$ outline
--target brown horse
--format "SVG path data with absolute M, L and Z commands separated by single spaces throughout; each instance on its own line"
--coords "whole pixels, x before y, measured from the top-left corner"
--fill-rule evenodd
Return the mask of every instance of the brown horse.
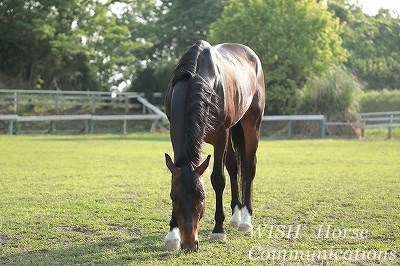
M 252 211 L 252 184 L 256 170 L 256 153 L 260 136 L 260 129 L 265 103 L 265 89 L 263 72 L 259 58 L 250 48 L 240 44 L 223 44 L 212 46 L 207 41 L 198 41 L 183 56 L 174 71 L 165 100 L 166 111 L 170 124 L 170 133 L 174 154 L 174 160 L 166 153 L 166 164 L 172 174 L 171 197 L 173 206 L 169 232 L 166 237 L 166 245 L 168 249 L 179 249 L 179 243 L 185 251 L 197 251 L 199 247 L 198 233 L 204 210 L 205 193 L 201 176 L 209 165 L 210 155 L 201 163 L 202 146 L 205 141 L 214 146 L 214 160 L 211 181 L 216 194 L 215 225 L 211 237 L 219 239 L 227 237 L 222 223 L 225 218 L 222 197 L 225 186 L 224 165 L 230 176 L 232 196 L 231 202 L 232 214 L 230 225 L 249 232 L 252 228 L 251 219 Z

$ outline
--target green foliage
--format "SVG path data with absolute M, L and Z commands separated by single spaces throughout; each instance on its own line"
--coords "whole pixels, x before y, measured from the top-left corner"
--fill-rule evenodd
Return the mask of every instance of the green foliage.
M 366 91 L 361 94 L 360 100 L 361 112 L 373 112 L 396 111 L 400 111 L 400 90 L 387 90 L 385 89 L 380 91 Z
M 208 36 L 207 32 L 210 24 L 219 18 L 224 6 L 229 1 L 221 0 L 205 0 L 201 1 L 195 0 L 162 0 L 160 4 L 155 11 L 157 17 L 155 23 L 151 25 L 154 39 L 153 55 L 158 59 L 169 57 L 173 59 L 178 58 L 194 43 L 198 40 L 203 39 L 207 39 Z
M 354 75 L 348 70 L 341 68 L 332 68 L 327 73 L 320 77 L 313 78 L 307 82 L 304 88 L 301 92 L 301 99 L 299 109 L 300 113 L 313 114 L 322 114 L 326 116 L 329 121 L 353 121 L 358 118 L 359 106 L 359 96 L 362 90 L 362 85 Z
M 221 19 L 211 25 L 210 32 L 210 38 L 212 42 L 237 42 L 245 44 L 253 48 L 260 57 L 263 65 L 266 79 L 267 97 L 267 113 L 279 114 L 284 113 L 294 113 L 296 105 L 295 91 L 302 87 L 308 78 L 322 73 L 332 65 L 342 62 L 347 58 L 345 52 L 341 46 L 340 29 L 338 20 L 333 18 L 331 13 L 327 11 L 326 6 L 311 0 L 291 0 L 287 1 L 273 0 L 233 0 L 224 10 Z
M 258 238 L 229 227 L 230 201 L 230 186 L 225 187 L 224 208 L 227 215 L 225 222 L 227 233 L 227 242 L 214 242 L 210 237 L 214 219 L 215 197 L 209 178 L 210 169 L 205 173 L 206 207 L 200 230 L 200 253 L 167 252 L 163 247 L 171 212 L 171 201 L 169 196 L 171 177 L 165 165 L 164 152 L 172 150 L 168 135 L 143 134 L 123 136 L 106 135 L 92 136 L 0 136 L 1 149 L 0 224 L 0 265 L 217 265 L 242 265 L 279 264 L 281 261 L 250 261 L 248 253 L 251 246 L 260 246 L 266 249 L 311 250 L 333 249 L 372 250 L 400 250 L 399 199 L 400 182 L 399 174 L 400 141 L 311 140 L 303 141 L 260 141 L 258 153 L 258 167 L 254 185 L 254 228 L 273 225 L 302 225 L 300 239 L 268 238 L 268 229 Z M 336 228 L 354 228 L 368 230 L 368 237 L 364 239 L 316 239 L 317 229 L 319 224 Z M 283 265 L 325 264 L 323 260 L 312 262 L 305 260 L 292 262 L 282 261 Z M 361 260 L 362 265 L 393 264 L 397 261 Z M 326 265 L 354 265 L 354 262 L 342 261 L 326 261 Z M 208 154 L 211 150 L 208 145 L 205 150 Z
M 160 105 L 164 105 L 164 98 L 160 99 L 153 99 L 152 94 L 153 93 L 165 92 L 169 83 L 171 78 L 171 74 L 175 66 L 175 61 L 161 61 L 156 64 L 152 64 L 138 71 L 137 76 L 133 81 L 130 90 L 135 91 L 142 92 L 146 92 L 146 98 L 154 104 Z
M 341 20 L 344 26 L 343 36 L 343 47 L 349 51 L 350 55 L 349 59 L 345 64 L 354 71 L 361 80 L 365 81 L 370 89 L 381 89 L 386 88 L 391 89 L 400 87 L 400 58 L 400 16 L 395 17 L 387 10 L 381 9 L 376 16 L 370 16 L 363 13 L 361 7 L 343 3 L 343 1 L 331 1 L 329 7 Z
M 192 43 L 199 39 L 209 40 L 213 43 L 226 42 L 238 42 L 246 44 L 253 48 L 261 58 L 265 71 L 267 90 L 267 113 L 293 113 L 297 105 L 296 90 L 302 87 L 309 78 L 320 75 L 332 65 L 344 62 L 349 57 L 345 65 L 349 68 L 372 89 L 400 88 L 400 18 L 382 9 L 377 16 L 366 16 L 358 6 L 349 4 L 347 0 L 328 0 L 328 13 L 325 1 L 303 0 L 206 0 L 202 1 L 190 0 L 38 0 L 2 0 L 0 6 L 0 87 L 5 88 L 26 88 L 72 90 L 106 90 L 115 89 L 125 81 L 131 91 L 165 91 L 174 64 Z M 128 85 L 132 79 L 132 88 Z
M 141 8 L 148 8 L 155 2 L 151 0 L 141 1 L 140 5 L 135 1 L 125 1 L 124 7 L 130 7 L 120 14 L 112 13 L 112 6 L 115 1 L 81 0 L 56 1 L 44 0 L 36 1 L 6 0 L 1 2 L 0 9 L 0 48 L 0 72 L 19 80 L 29 87 L 52 89 L 81 90 L 109 90 L 111 86 L 116 86 L 123 80 L 131 79 L 139 62 L 135 56 L 137 52 L 149 45 L 141 40 L 139 36 L 133 34 L 141 25 L 137 16 L 131 16 L 133 12 L 142 13 Z
M 146 59 L 146 65 L 140 69 L 133 80 L 130 90 L 142 92 L 146 92 L 146 97 L 151 98 L 151 92 L 165 92 L 171 78 L 172 72 L 178 60 L 192 44 L 201 39 L 208 39 L 207 32 L 210 24 L 219 18 L 224 6 L 229 1 L 217 0 L 219 1 L 211 0 L 200 1 L 194 0 L 163 0 L 153 9 L 153 15 L 148 19 L 151 23 L 146 24 L 144 28 L 147 40 L 152 43 L 142 56 Z

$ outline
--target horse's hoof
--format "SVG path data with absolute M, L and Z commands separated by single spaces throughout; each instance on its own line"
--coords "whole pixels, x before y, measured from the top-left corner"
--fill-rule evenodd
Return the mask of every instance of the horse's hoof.
M 174 228 L 170 231 L 169 231 L 165 238 L 165 248 L 172 251 L 179 250 L 180 248 L 180 233 L 178 228 Z
M 252 231 L 251 215 L 248 210 L 246 206 L 242 209 L 242 219 L 240 224 L 239 225 L 238 230 L 240 231 L 249 232 L 247 231 Z
M 214 240 L 221 240 L 225 241 L 226 239 L 226 233 L 212 233 L 211 235 L 211 239 Z
M 245 223 L 240 223 L 239 227 L 238 228 L 239 231 L 247 232 L 252 231 L 252 227 L 253 228 L 251 224 Z
M 240 224 L 240 220 L 232 220 L 231 218 L 230 225 L 230 226 L 237 229 L 238 228 Z
M 170 251 L 176 251 L 180 249 L 180 240 L 175 239 L 171 239 L 169 240 L 165 240 L 165 248 Z

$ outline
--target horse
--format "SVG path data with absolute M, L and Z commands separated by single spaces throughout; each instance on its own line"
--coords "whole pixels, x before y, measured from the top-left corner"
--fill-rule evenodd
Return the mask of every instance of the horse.
M 172 201 L 172 214 L 169 225 L 170 229 L 165 238 L 165 246 L 170 250 L 198 251 L 200 222 L 203 216 L 205 205 L 205 193 L 202 175 L 208 167 L 211 154 L 202 162 L 202 148 L 205 141 L 214 147 L 214 158 L 211 181 L 216 196 L 215 225 L 211 235 L 212 239 L 226 239 L 226 232 L 223 225 L 225 218 L 222 199 L 226 181 L 224 174 L 224 166 L 229 173 L 232 194 L 231 199 L 232 216 L 229 224 L 241 231 L 252 231 L 251 217 L 253 213 L 252 202 L 252 186 L 256 171 L 256 153 L 260 137 L 260 130 L 265 104 L 265 89 L 264 76 L 260 60 L 253 50 L 243 44 L 227 43 L 211 46 L 207 41 L 199 40 L 181 57 L 174 71 L 165 98 L 165 109 L 170 125 L 170 137 L 174 154 L 174 160 L 165 152 L 165 162 L 172 175 L 170 196 Z

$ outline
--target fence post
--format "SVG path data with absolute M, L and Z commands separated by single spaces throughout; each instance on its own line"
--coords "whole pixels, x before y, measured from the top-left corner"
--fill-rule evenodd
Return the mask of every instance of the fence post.
M 9 133 L 8 131 L 9 135 L 11 135 L 13 134 L 13 128 L 14 120 L 10 120 L 9 123 Z
M 89 120 L 90 124 L 89 122 L 90 126 L 90 132 L 89 130 L 90 134 L 93 134 L 94 132 L 94 120 L 91 118 L 90 122 Z
M 94 115 L 96 110 L 95 98 L 95 94 L 93 93 L 91 93 L 91 99 L 90 97 L 91 105 L 91 114 Z
M 361 124 L 361 139 L 365 139 L 365 131 L 366 121 L 363 121 L 362 119 Z
M 289 120 L 288 123 L 288 138 L 291 138 L 292 136 L 292 120 Z
M 155 132 L 158 124 L 158 120 L 154 120 L 154 121 L 151 126 L 150 131 L 150 132 L 154 133 L 152 132 Z
M 17 92 L 14 92 L 14 112 L 16 115 L 17 111 L 17 107 L 18 103 L 17 96 Z
M 326 135 L 327 121 L 325 116 L 323 116 L 322 123 L 321 137 L 324 138 L 325 138 Z
M 392 128 L 393 118 L 393 114 L 391 114 L 388 126 L 388 139 L 392 139 Z
M 19 134 L 20 130 L 21 127 L 20 122 L 19 123 L 17 119 L 16 124 L 16 134 Z
M 56 114 L 59 114 L 60 113 L 59 108 L 59 95 L 57 92 L 55 95 L 55 100 L 56 110 Z
M 123 120 L 123 134 L 127 134 L 127 120 L 125 120 L 127 119 Z
M 129 99 L 128 95 L 125 94 L 125 114 L 128 114 L 129 112 Z

